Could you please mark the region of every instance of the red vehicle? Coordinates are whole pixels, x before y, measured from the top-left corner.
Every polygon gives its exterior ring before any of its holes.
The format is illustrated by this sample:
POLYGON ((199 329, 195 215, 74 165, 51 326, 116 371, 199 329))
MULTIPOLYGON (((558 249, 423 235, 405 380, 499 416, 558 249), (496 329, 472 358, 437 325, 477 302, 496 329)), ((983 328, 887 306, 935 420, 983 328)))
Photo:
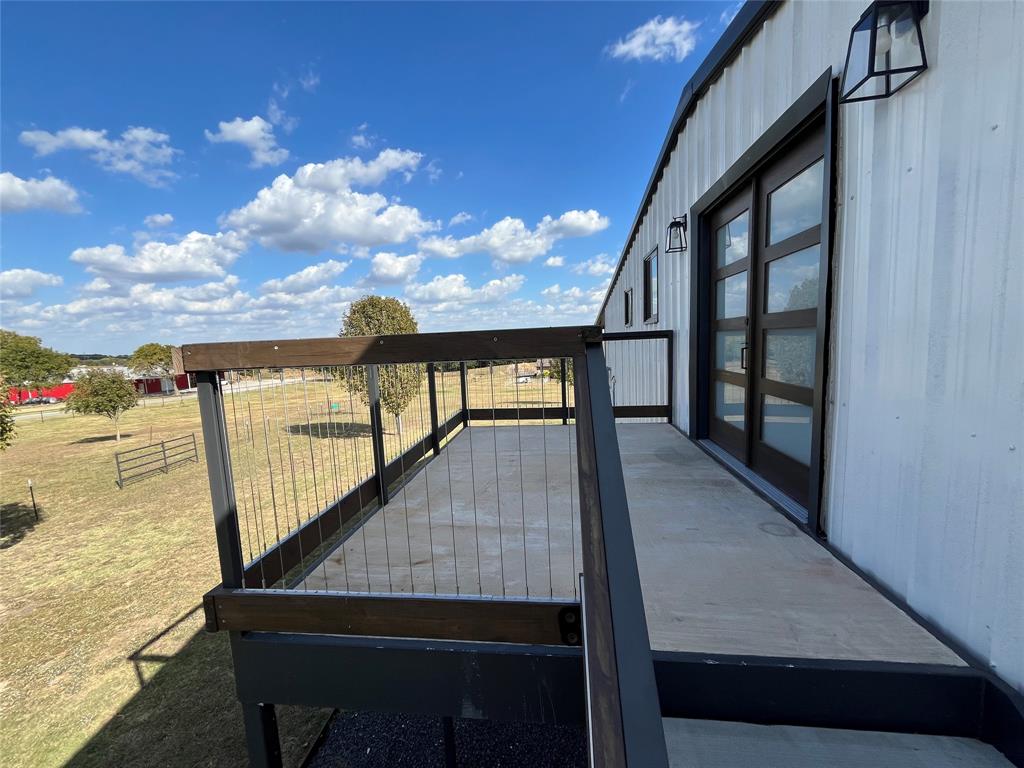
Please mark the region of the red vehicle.
POLYGON ((8 401, 18 405, 33 402, 59 402, 65 400, 74 389, 74 383, 68 382, 56 386, 30 390, 11 386, 8 390, 8 401))

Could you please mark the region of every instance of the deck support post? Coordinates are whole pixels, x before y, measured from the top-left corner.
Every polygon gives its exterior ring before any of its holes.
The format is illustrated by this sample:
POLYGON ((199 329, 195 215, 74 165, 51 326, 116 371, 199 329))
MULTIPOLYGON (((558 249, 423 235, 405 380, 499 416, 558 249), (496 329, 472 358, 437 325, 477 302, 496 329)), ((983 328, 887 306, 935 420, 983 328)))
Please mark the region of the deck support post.
POLYGON ((467 362, 460 362, 460 384, 462 411, 461 410, 463 426, 469 427, 468 381, 467 368, 467 362))
POLYGON ((440 453, 440 447, 438 419, 435 364, 432 362, 427 363, 427 374, 431 431, 430 435, 432 450, 435 456, 440 453))
POLYGON ((562 424, 567 426, 569 420, 568 397, 568 388, 567 381, 569 366, 569 358, 562 358, 561 363, 561 387, 562 409, 562 424))
POLYGON ((273 704, 252 703, 243 703, 242 707, 249 761, 251 768, 282 768, 282 758, 275 709, 273 704))
POLYGON ((385 474, 386 460, 383 441, 383 423, 381 411, 379 379, 379 370, 376 364, 366 365, 367 370, 368 392, 370 404, 370 416, 371 438, 378 498, 382 507, 388 503, 388 492, 385 474))

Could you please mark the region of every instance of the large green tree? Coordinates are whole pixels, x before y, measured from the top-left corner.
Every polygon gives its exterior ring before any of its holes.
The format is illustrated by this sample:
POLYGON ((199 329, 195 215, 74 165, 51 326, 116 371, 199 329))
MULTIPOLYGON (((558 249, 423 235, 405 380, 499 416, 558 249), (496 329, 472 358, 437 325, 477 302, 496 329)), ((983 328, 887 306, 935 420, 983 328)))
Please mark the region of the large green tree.
MULTIPOLYGON (((418 333, 418 325, 406 303, 394 298, 368 295, 351 304, 343 319, 340 337, 379 335, 412 334, 418 333)), ((398 365, 383 365, 379 367, 380 398, 383 409, 392 414, 401 431, 401 415, 420 390, 425 373, 425 366, 418 364, 402 364, 398 365)), ((369 403, 368 386, 364 368, 357 368, 352 375, 346 375, 345 382, 352 391, 360 396, 365 405, 369 403)))
POLYGON ((129 361, 130 367, 138 373, 161 376, 168 376, 173 372, 172 349, 171 345, 155 343, 148 343, 140 346, 133 352, 129 361))
POLYGON ((0 374, 10 386, 32 389, 39 389, 61 383, 68 374, 75 362, 73 357, 43 346, 39 338, 18 334, 14 332, 0 329, 0 374))
POLYGON ((102 415, 111 419, 114 425, 116 440, 120 442, 119 419, 122 414, 137 404, 139 396, 132 382, 120 373, 95 370, 88 373, 76 380, 74 390, 66 400, 66 409, 82 414, 102 415))

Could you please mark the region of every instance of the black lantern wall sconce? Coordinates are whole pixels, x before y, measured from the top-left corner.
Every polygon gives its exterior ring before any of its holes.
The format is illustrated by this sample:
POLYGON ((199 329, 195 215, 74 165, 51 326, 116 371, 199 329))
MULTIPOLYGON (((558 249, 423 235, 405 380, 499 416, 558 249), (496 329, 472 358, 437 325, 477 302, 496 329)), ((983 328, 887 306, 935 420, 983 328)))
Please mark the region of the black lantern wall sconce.
POLYGON ((927 69, 927 63, 920 23, 921 19, 928 11, 928 2, 919 0, 874 0, 851 31, 839 103, 847 103, 887 98, 898 91, 927 69))
POLYGON ((687 250, 687 216, 685 215, 673 218, 672 222, 668 225, 667 231, 665 253, 683 252, 687 250))

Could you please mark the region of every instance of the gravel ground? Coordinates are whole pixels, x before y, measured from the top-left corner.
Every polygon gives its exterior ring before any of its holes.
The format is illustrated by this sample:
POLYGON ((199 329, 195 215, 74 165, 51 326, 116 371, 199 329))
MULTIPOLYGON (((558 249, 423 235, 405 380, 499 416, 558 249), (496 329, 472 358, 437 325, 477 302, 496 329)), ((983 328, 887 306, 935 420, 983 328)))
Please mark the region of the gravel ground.
MULTIPOLYGON (((306 765, 310 768, 445 768, 442 719, 435 717, 356 712, 337 712, 331 719, 325 740, 306 765)), ((586 765, 586 742, 583 728, 461 719, 455 719, 456 764, 460 768, 581 768, 586 765)))

